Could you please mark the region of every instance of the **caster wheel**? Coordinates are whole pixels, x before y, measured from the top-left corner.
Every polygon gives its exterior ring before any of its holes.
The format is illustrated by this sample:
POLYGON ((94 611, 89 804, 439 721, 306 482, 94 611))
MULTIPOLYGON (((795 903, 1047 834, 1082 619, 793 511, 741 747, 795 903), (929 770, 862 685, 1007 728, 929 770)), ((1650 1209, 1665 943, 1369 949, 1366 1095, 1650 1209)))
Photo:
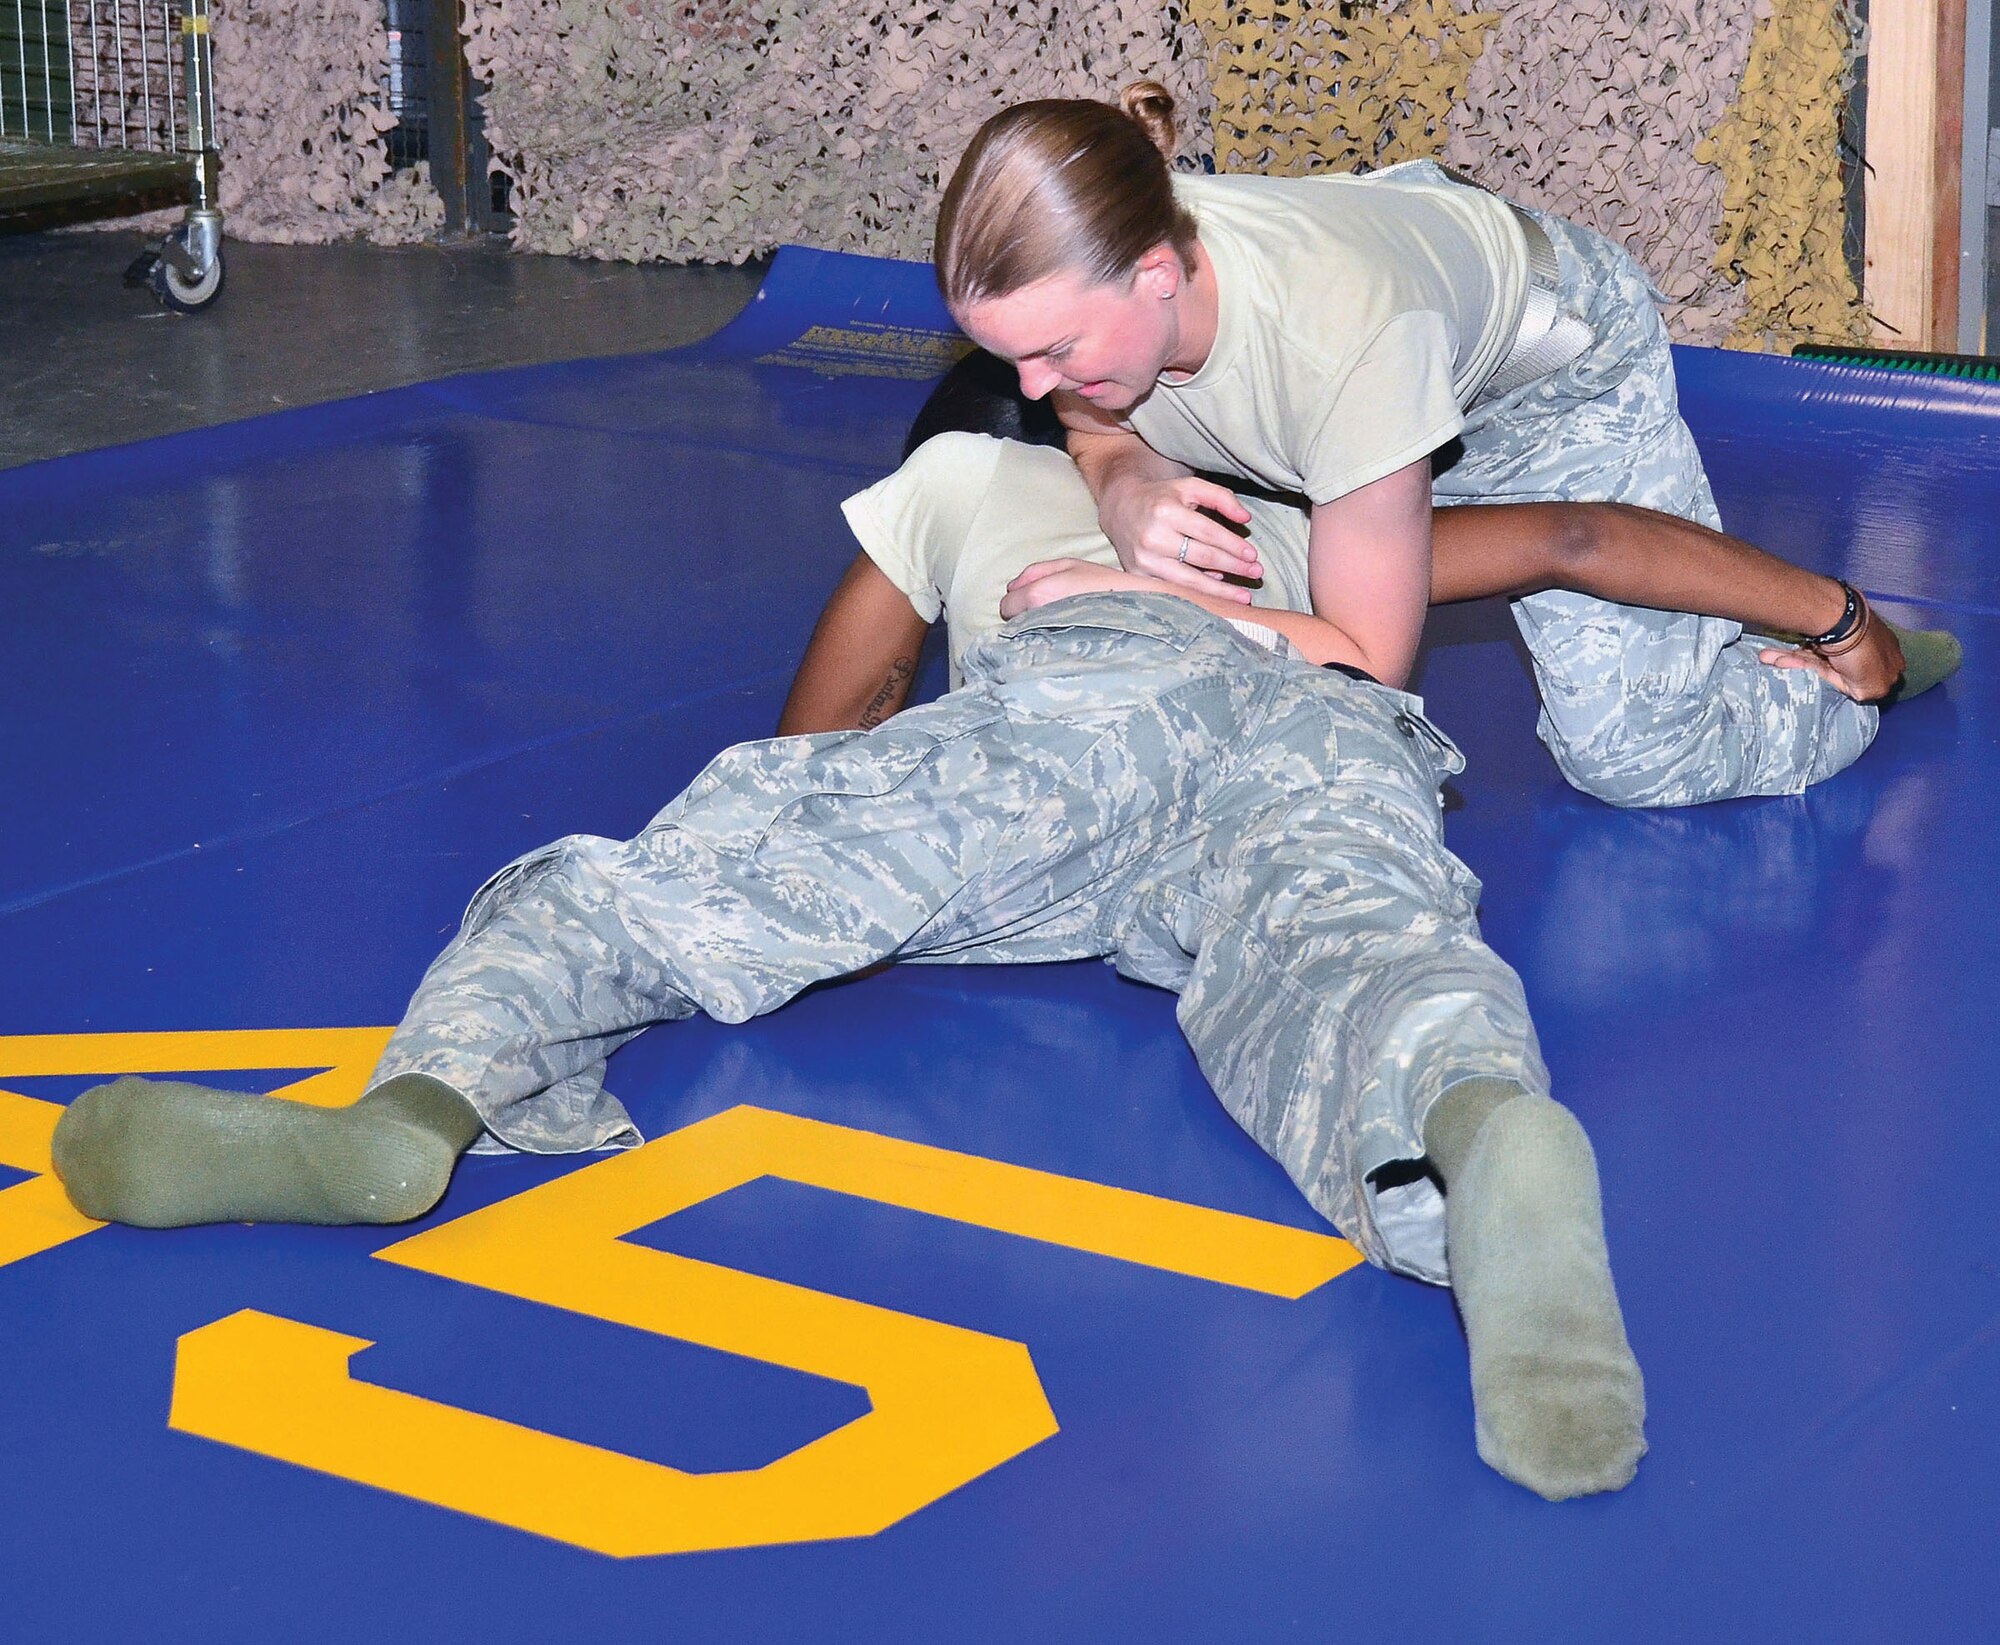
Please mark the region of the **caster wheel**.
POLYGON ((147 273, 146 281, 164 307, 180 312, 198 312, 214 302, 223 289, 225 273, 223 261, 219 253, 199 277, 191 281, 178 272, 167 258, 159 257, 147 273))

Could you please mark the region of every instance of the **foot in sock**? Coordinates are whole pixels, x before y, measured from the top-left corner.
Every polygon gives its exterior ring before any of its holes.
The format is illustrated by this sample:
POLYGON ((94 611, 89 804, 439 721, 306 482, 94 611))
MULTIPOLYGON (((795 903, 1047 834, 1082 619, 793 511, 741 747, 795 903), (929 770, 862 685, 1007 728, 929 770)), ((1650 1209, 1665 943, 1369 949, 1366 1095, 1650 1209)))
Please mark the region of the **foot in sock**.
POLYGON ((1906 701, 1951 677, 1962 663, 1963 647, 1957 637, 1947 630, 1909 630, 1889 623, 1903 652, 1906 670, 1883 702, 1887 706, 1906 701))
POLYGON ((94 1219, 158 1228, 227 1221, 333 1224, 400 1222, 424 1213, 441 1197, 457 1158, 482 1128, 472 1104, 439 1081, 405 1074, 374 1088, 352 1107, 329 1109, 263 1096, 129 1076, 85 1092, 69 1105, 51 1140, 55 1171, 76 1208, 94 1219))
POLYGON ((1424 1122, 1425 1147, 1446 1182, 1447 1256, 1470 1350, 1477 1444, 1481 1457, 1504 1476, 1552 1500, 1621 1488, 1632 1479, 1645 1449, 1643 1379, 1627 1341, 1606 1252, 1594 1155, 1579 1123, 1563 1106, 1502 1081, 1474 1080, 1451 1087, 1424 1122))

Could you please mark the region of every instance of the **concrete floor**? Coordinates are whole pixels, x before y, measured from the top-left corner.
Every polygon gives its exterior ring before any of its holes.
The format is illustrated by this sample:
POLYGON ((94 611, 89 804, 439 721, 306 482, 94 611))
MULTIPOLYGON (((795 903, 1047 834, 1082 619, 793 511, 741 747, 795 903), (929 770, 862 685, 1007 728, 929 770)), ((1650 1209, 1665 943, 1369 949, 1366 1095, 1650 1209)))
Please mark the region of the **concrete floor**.
POLYGON ((227 288, 211 309, 193 317, 165 311, 146 292, 122 286, 122 270, 150 240, 136 232, 0 234, 0 467, 492 367, 668 348, 711 334, 741 310, 761 281, 762 267, 637 266, 513 254, 497 243, 407 247, 226 245, 227 288))

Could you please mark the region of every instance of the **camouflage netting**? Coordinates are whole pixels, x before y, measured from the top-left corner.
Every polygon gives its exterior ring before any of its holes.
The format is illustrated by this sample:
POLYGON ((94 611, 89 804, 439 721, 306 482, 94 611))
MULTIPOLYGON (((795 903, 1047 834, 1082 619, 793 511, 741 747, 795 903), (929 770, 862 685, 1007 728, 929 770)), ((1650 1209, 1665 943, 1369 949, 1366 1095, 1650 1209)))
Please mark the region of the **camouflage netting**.
MULTIPOLYGON (((511 177, 517 247, 606 258, 739 261, 787 241, 901 257, 926 256, 939 183, 979 119, 1001 103, 1041 95, 1105 95, 1140 74, 1164 79, 1181 101, 1187 155, 1212 154, 1222 169, 1294 173, 1436 155, 1516 197, 1592 225, 1632 248, 1662 287, 1677 337, 1752 346, 1858 337, 1861 312, 1841 252, 1842 195, 1835 133, 1856 45, 1849 0, 1579 0, 1296 0, 466 0, 467 55, 483 83, 494 164, 511 177)), ((442 205, 421 172, 391 172, 384 144, 386 39, 382 0, 223 0, 214 35, 229 232, 255 240, 420 239, 441 226, 442 205)))
POLYGON ((1142 74, 1164 80, 1182 102, 1191 130, 1206 131, 1203 43, 1176 5, 1147 0, 876 0, 856 6, 806 0, 688 0, 657 8, 632 0, 474 0, 468 9, 468 52, 476 75, 489 86, 486 132, 498 166, 511 176, 517 247, 611 258, 740 261, 787 241, 901 257, 926 257, 940 180, 984 114, 1004 103, 1037 96, 1095 95, 1142 74))
POLYGON ((1735 326, 1744 308, 1743 295, 1714 267, 1724 182, 1721 172, 1697 160, 1695 152, 1732 103, 1749 54, 1753 17, 1741 0, 1513 0, 1468 78, 1465 95, 1452 111, 1447 158, 1511 196, 1588 225, 1625 245, 1645 264, 1666 298, 1670 326, 1683 341, 1720 342, 1735 326))
POLYGON ((1319 0, 1193 0, 1193 12, 1209 44, 1215 157, 1219 170, 1286 175, 1384 165, 1443 153, 1450 110, 1464 95, 1468 75, 1500 13, 1462 10, 1453 0, 1409 0, 1376 8, 1331 4, 1319 0))
POLYGON ((382 89, 388 46, 383 0, 220 0, 213 30, 218 127, 224 159, 221 200, 230 233, 240 238, 284 243, 327 240, 360 233, 389 244, 422 238, 443 226, 442 202, 425 178, 409 172, 392 177, 383 134, 395 124, 382 89))
POLYGON ((1826 159, 1839 151, 1843 93, 1848 89, 1860 26, 1847 0, 1794 0, 1775 10, 1765 0, 1738 99, 1696 158, 1715 165, 1726 180, 1716 262, 1740 283, 1746 306, 1729 341, 1732 346, 1772 349, 1803 341, 1867 343, 1871 331, 1843 250, 1845 203, 1839 172, 1826 159))
POLYGON ((1216 157, 1221 168, 1298 173, 1434 155, 1516 198, 1589 225, 1626 245, 1647 266, 1666 298, 1670 329, 1683 340, 1768 346, 1809 337, 1834 340, 1855 336, 1861 313, 1841 251, 1841 188, 1836 131, 1854 46, 1845 0, 1785 0, 1774 16, 1768 0, 1754 13, 1736 0, 1517 0, 1489 12, 1452 0, 1379 0, 1375 5, 1308 0, 1193 0, 1211 47, 1216 157))

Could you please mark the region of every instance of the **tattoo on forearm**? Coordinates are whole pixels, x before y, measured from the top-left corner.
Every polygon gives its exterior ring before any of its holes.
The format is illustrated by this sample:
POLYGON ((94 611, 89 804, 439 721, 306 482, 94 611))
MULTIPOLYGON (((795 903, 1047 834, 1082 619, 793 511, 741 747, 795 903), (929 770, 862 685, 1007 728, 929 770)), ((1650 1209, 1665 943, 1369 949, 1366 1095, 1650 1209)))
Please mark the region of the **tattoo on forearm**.
POLYGON ((892 715, 907 689, 916 665, 913 656, 895 659, 885 679, 861 714, 860 722, 863 729, 872 729, 892 715))

